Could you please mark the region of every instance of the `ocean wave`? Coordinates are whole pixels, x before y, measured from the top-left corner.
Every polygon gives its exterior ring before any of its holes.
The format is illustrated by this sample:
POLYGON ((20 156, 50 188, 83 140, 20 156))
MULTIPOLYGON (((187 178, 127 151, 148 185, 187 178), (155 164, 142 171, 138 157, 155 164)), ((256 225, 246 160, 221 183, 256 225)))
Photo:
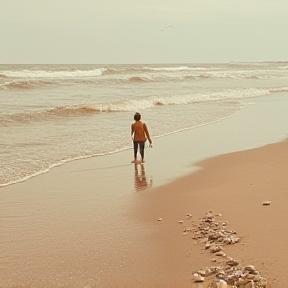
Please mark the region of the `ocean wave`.
POLYGON ((80 83, 87 81, 98 84, 115 84, 131 82, 131 84, 141 82, 166 82, 194 80, 217 79, 267 79, 288 78, 287 64, 282 66, 279 63, 277 67, 263 67, 255 64, 235 64, 226 66, 220 65, 210 65, 206 64, 200 65, 168 65, 162 66, 150 65, 111 65, 95 67, 91 66, 68 67, 54 68, 51 66, 38 67, 15 70, 12 69, 0 70, 1 89, 17 88, 21 88, 33 87, 34 83, 30 86, 30 83, 25 87, 25 82, 8 85, 4 83, 7 79, 11 80, 30 81, 37 79, 55 81, 55 84, 65 84, 65 81, 76 81, 80 83))
POLYGON ((16 82, 12 81, 14 82, 9 82, 5 83, 0 86, 0 89, 6 90, 7 89, 28 89, 36 87, 30 82, 26 81, 14 81, 16 82))
MULTIPOLYGON (((243 71, 244 72, 226 71, 199 71, 187 72, 183 73, 180 69, 177 73, 176 70, 174 72, 162 71, 158 73, 144 73, 140 71, 138 73, 134 72, 132 75, 122 74, 124 75, 119 74, 112 77, 100 78, 95 79, 92 80, 98 83, 101 84, 108 83, 106 84, 125 83, 130 82, 131 84, 135 83, 144 82, 157 82, 161 83, 166 82, 173 82, 192 81, 196 81, 210 79, 236 79, 234 80, 243 79, 249 79, 253 80, 264 79, 274 79, 285 78, 285 75, 281 75, 281 78, 278 74, 268 73, 266 74, 261 71, 257 74, 257 72, 243 71)), ((288 79, 288 73, 286 77, 288 79)))
POLYGON ((107 75, 120 74, 131 71, 135 71, 136 69, 134 68, 127 70, 127 68, 115 67, 110 67, 103 69, 102 74, 103 75, 107 75))
POLYGON ((61 70, 32 70, 27 69, 23 70, 2 70, 1 77, 5 78, 9 77, 10 78, 71 78, 86 77, 90 77, 101 76, 105 68, 94 68, 96 69, 86 70, 73 69, 61 70))
POLYGON ((180 96, 178 95, 151 96, 141 99, 128 99, 120 101, 115 101, 104 103, 95 103, 82 105, 68 106, 62 106, 46 109, 39 111, 35 111, 10 115, 2 115, 0 119, 0 125, 5 126, 9 125, 12 123, 24 124, 28 122, 49 120, 53 117, 65 118, 70 117, 77 117, 93 115, 99 113, 128 112, 155 108, 159 106, 172 105, 181 105, 197 103, 205 103, 213 101, 240 101, 246 98, 267 95, 276 92, 287 91, 288 87, 284 87, 280 88, 260 89, 253 88, 241 89, 236 90, 234 89, 227 89, 220 91, 210 91, 199 93, 188 93, 180 96))
POLYGON ((185 66, 179 66, 161 67, 146 67, 148 66, 144 67, 144 70, 161 71, 169 71, 173 72, 182 71, 194 71, 209 70, 209 68, 207 67, 203 67, 185 66))
POLYGON ((133 76, 128 79, 130 82, 147 82, 151 81, 150 79, 142 77, 137 76, 133 76))
MULTIPOLYGON (((195 79, 236 79, 234 80, 243 79, 247 79, 256 80, 261 79, 265 80, 270 79, 277 79, 288 78, 288 73, 286 76, 283 74, 280 76, 279 74, 269 71, 270 72, 264 71, 214 71, 210 71, 212 72, 208 72, 199 74, 194 74, 193 77, 195 79)), ((187 77, 191 78, 191 74, 183 78, 187 79, 187 77)))
MULTIPOLYGON (((283 73, 279 74, 278 71, 265 71, 261 70, 257 71, 236 71, 228 70, 224 71, 220 70, 204 71, 187 71, 183 72, 183 70, 174 70, 174 72, 164 70, 158 73, 134 73, 134 75, 129 77, 130 82, 147 82, 151 81, 156 82, 178 82, 184 81, 191 80, 220 79, 236 79, 234 80, 243 79, 249 79, 253 80, 264 79, 264 80, 271 79, 283 79, 288 78, 288 72, 286 75, 283 73)), ((104 79, 107 81, 127 81, 127 75, 119 75, 119 78, 104 79)))
POLYGON ((212 69, 203 68, 195 69, 184 69, 184 67, 175 67, 167 68, 151 68, 150 71, 131 71, 130 74, 121 74, 117 75, 112 78, 107 78, 104 80, 119 81, 126 81, 127 77, 132 80, 149 81, 157 82, 170 81, 168 82, 178 81, 214 79, 249 79, 253 80, 264 79, 264 80, 271 79, 283 79, 288 78, 288 71, 284 70, 281 71, 277 70, 265 70, 261 69, 257 70, 244 70, 238 71, 234 70, 212 69))
POLYGON ((268 91, 271 93, 284 92, 288 92, 288 87, 280 87, 278 88, 273 88, 268 91))
POLYGON ((9 88, 9 87, 19 89, 26 89, 33 88, 34 86, 31 82, 25 81, 20 81, 16 82, 12 82, 6 85, 5 86, 9 88))
POLYGON ((134 74, 143 73, 153 73, 153 74, 157 72, 162 73, 174 74, 181 73, 182 75, 186 73, 202 73, 206 72, 210 74, 211 77, 214 73, 217 76, 222 73, 222 77, 224 76, 223 72, 227 75, 236 73, 240 72, 239 75, 245 75, 245 73, 253 73, 257 75, 259 74, 275 72, 273 69, 279 70, 277 69, 286 70, 287 68, 287 62, 282 63, 275 62, 275 67, 271 66, 271 63, 263 62, 255 63, 231 63, 230 65, 224 64, 186 64, 188 65, 174 64, 161 66, 153 65, 116 65, 112 67, 105 67, 105 70, 103 71, 103 75, 114 74, 125 74, 136 73, 134 74), (271 71, 271 67, 273 68, 271 71), (241 68, 241 70, 238 69, 241 68))
POLYGON ((113 74, 117 73, 122 74, 133 73, 141 72, 158 71, 171 72, 184 71, 195 70, 193 71, 200 70, 207 70, 207 67, 202 67, 186 66, 180 65, 182 66, 174 65, 161 67, 159 66, 151 66, 133 65, 135 66, 128 65, 124 66, 122 65, 118 67, 117 65, 113 67, 105 67, 105 71, 103 71, 103 74, 113 74))
POLYGON ((23 90, 38 88, 46 85, 55 84, 55 83, 51 81, 35 80, 22 80, 18 81, 11 81, 0 84, 0 89, 4 90, 15 89, 20 89, 18 90, 25 89, 23 90))
POLYGON ((243 78, 250 79, 261 79, 261 77, 256 75, 250 75, 243 78))
POLYGON ((18 113, 10 115, 2 115, 0 118, 0 124, 3 126, 8 126, 12 123, 22 124, 26 124, 28 122, 39 121, 43 121, 48 120, 52 117, 58 116, 59 117, 65 117, 81 115, 86 115, 90 113, 94 113, 96 111, 92 108, 86 107, 57 107, 49 109, 48 109, 41 111, 33 111, 21 113, 18 113))

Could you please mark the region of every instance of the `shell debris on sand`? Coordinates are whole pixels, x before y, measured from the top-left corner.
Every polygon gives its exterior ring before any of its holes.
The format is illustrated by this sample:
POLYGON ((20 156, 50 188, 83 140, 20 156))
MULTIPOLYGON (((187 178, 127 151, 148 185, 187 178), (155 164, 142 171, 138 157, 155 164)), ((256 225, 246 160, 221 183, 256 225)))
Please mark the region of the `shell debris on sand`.
POLYGON ((262 205, 266 205, 266 206, 271 204, 271 201, 269 200, 265 201, 264 202, 263 200, 262 205))
MULTIPOLYGON (((193 239, 197 241, 197 243, 204 243, 204 250, 208 251, 214 256, 211 259, 215 266, 206 267, 192 273, 190 281, 190 288, 270 288, 267 279, 262 276, 260 272, 256 269, 254 265, 242 265, 241 262, 226 255, 222 250, 227 245, 233 245, 239 242, 240 238, 235 231, 227 229, 228 221, 217 221, 210 210, 206 215, 197 222, 192 220, 192 227, 190 231, 193 233, 193 239)), ((189 231, 184 230, 186 234, 189 231)))

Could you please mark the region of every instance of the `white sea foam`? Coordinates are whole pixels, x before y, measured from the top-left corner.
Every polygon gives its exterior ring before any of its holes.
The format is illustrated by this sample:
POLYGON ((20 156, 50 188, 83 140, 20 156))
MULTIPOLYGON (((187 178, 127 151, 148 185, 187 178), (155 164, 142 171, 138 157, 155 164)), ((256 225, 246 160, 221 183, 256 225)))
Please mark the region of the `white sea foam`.
POLYGON ((86 77, 90 77, 101 76, 105 68, 96 68, 98 69, 86 70, 61 70, 57 71, 53 70, 54 71, 46 70, 27 70, 29 69, 21 70, 15 70, 17 71, 9 70, 3 70, 2 69, 1 74, 7 76, 5 77, 18 78, 69 78, 86 77))
POLYGON ((207 70, 210 68, 203 67, 199 67, 181 66, 178 66, 174 67, 147 67, 143 68, 146 70, 159 71, 171 71, 169 72, 178 71, 198 71, 207 70))

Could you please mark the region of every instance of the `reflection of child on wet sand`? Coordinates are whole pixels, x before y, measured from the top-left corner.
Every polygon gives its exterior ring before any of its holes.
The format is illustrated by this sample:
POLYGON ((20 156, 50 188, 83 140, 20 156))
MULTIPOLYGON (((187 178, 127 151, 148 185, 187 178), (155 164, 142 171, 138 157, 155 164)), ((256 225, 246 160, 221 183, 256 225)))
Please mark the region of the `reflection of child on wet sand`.
POLYGON ((152 145, 152 141, 149 134, 148 129, 146 124, 141 121, 140 122, 141 116, 141 114, 137 112, 134 116, 135 124, 134 122, 131 126, 131 136, 133 140, 134 155, 134 159, 131 163, 137 163, 137 159, 138 145, 139 147, 141 157, 141 161, 143 164, 144 160, 144 153, 145 143, 148 138, 151 147, 152 145))
POLYGON ((135 188, 138 192, 139 191, 143 190, 152 186, 152 181, 151 179, 149 184, 147 181, 147 180, 145 172, 144 165, 137 165, 135 162, 135 188), (139 174, 138 167, 141 166, 140 171, 140 173, 139 174))

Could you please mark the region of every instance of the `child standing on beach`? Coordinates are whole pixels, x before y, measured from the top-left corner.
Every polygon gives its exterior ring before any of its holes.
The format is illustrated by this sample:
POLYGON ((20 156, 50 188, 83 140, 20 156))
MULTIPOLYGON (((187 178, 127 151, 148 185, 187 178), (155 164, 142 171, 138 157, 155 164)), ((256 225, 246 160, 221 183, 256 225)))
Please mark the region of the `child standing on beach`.
POLYGON ((141 162, 144 163, 144 153, 145 143, 148 138, 149 144, 150 142, 149 146, 152 146, 152 141, 149 134, 148 129, 146 124, 141 121, 141 114, 137 112, 136 112, 134 116, 135 124, 134 122, 131 126, 131 136, 133 141, 134 155, 134 159, 131 163, 136 163, 137 161, 137 157, 138 145, 139 147, 141 158, 141 162))

